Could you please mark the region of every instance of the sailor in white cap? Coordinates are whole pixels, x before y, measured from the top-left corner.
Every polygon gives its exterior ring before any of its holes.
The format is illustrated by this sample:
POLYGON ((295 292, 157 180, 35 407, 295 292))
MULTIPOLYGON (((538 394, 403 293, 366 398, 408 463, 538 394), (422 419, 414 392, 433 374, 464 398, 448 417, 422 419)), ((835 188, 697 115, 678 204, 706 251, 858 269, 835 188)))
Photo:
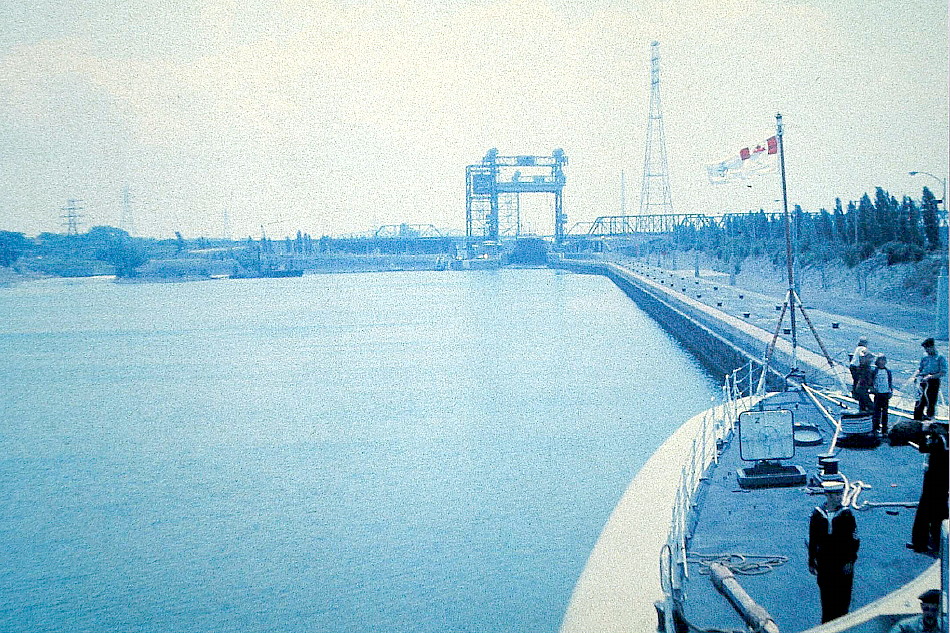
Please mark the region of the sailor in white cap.
POLYGON ((856 521, 850 509, 842 506, 844 482, 832 480, 821 483, 826 501, 814 509, 810 518, 808 548, 809 571, 817 577, 821 600, 823 623, 847 614, 850 608, 854 567, 860 542, 856 537, 856 521))

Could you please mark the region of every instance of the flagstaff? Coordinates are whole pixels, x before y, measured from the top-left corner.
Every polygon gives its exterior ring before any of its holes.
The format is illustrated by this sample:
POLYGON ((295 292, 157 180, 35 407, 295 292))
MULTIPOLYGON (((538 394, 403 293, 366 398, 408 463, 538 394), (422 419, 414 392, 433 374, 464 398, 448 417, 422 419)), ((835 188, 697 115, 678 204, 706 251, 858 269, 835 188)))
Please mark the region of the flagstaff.
MULTIPOLYGON (((738 170, 755 173, 755 169, 742 165, 743 162, 752 162, 753 157, 760 157, 777 154, 778 158, 782 196, 782 206, 785 223, 786 253, 786 262, 788 287, 786 295, 771 342, 767 348, 763 361, 763 369, 755 393, 763 393, 768 368, 786 312, 789 314, 792 351, 792 371, 789 376, 793 374, 803 377, 798 367, 797 344, 796 308, 799 309, 821 350, 829 367, 841 383, 843 389, 847 388, 841 375, 834 370, 834 362, 808 316, 803 304, 795 289, 794 266, 794 256, 791 237, 791 221, 788 209, 787 189, 785 165, 782 114, 776 113, 776 136, 767 140, 765 146, 758 145, 753 153, 746 148, 740 151, 738 170)), ((734 161, 725 161, 719 164, 707 167, 711 182, 726 182, 737 170, 731 167, 734 161)))
POLYGON ((782 114, 776 113, 776 119, 780 177, 781 181, 782 200, 785 223, 786 253, 788 285, 787 299, 789 304, 792 344, 793 369, 797 369, 798 362, 797 355, 797 334, 795 308, 794 273, 793 259, 794 255, 791 243, 791 225, 788 207, 785 165, 782 114))

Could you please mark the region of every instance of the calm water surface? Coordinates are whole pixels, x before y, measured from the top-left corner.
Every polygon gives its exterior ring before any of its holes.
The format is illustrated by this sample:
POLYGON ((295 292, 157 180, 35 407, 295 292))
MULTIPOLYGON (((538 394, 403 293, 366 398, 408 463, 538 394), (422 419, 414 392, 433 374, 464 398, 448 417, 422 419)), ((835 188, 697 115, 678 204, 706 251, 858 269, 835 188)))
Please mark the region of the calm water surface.
POLYGON ((630 479, 651 453, 683 419, 707 406, 717 387, 693 360, 605 278, 537 270, 319 275, 294 279, 228 280, 180 284, 116 284, 106 280, 47 280, 0 290, 0 631, 220 631, 555 632, 575 582, 598 535, 630 479))

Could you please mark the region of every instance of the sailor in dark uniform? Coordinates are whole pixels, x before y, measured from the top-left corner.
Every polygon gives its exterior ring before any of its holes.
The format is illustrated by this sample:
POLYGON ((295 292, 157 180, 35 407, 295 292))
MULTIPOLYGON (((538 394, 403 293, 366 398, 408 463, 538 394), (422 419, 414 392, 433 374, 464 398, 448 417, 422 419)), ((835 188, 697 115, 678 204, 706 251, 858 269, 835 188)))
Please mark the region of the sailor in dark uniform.
POLYGON ((922 489, 913 524, 911 541, 907 547, 921 553, 937 554, 939 546, 941 522, 948 517, 948 482, 950 482, 950 469, 948 469, 948 449, 947 424, 942 421, 923 422, 924 439, 919 447, 920 452, 928 454, 928 462, 923 478, 922 489))
POLYGON ((810 572, 816 576, 820 592, 823 623, 847 614, 850 608, 854 567, 860 542, 856 537, 856 521, 851 510, 842 506, 844 483, 839 481, 827 481, 821 484, 826 497, 822 505, 814 509, 810 519, 808 547, 810 572))

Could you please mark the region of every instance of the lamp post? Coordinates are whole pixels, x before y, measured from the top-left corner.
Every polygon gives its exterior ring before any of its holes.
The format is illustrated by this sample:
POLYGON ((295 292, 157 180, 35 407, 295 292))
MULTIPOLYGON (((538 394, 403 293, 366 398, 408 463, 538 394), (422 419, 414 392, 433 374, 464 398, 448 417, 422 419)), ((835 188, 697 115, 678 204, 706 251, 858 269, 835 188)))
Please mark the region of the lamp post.
POLYGON ((941 201, 943 205, 945 214, 947 211, 947 204, 946 200, 947 188, 947 180, 925 171, 910 171, 909 175, 913 176, 918 175, 924 175, 929 176, 942 184, 942 196, 941 201))
MULTIPOLYGON (((937 302, 934 325, 934 331, 935 337, 939 340, 947 340, 950 335, 948 320, 948 279, 946 270, 942 269, 937 281, 937 302)), ((908 175, 925 175, 930 177, 941 183, 942 187, 942 196, 941 200, 944 210, 944 215, 947 216, 947 204, 946 200, 947 190, 947 180, 930 173, 922 171, 911 171, 908 175)), ((948 245, 950 245, 950 234, 948 234, 948 245)), ((948 231, 950 231, 950 221, 948 221, 948 231)))

